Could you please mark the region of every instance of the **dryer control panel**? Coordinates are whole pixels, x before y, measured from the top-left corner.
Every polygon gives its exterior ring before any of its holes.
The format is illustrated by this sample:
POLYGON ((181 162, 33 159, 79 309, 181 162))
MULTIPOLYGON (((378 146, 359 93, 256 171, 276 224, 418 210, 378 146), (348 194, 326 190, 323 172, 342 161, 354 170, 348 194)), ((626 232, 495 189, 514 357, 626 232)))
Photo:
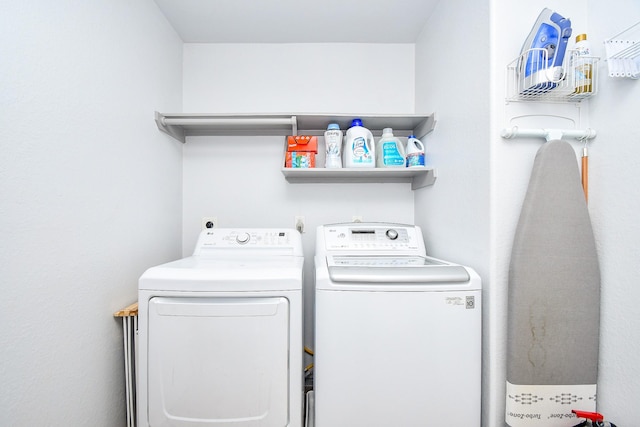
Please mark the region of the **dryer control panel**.
POLYGON ((419 227, 405 224, 383 223, 347 223, 343 224, 334 224, 322 226, 321 238, 317 242, 318 250, 322 252, 341 251, 357 252, 362 251, 404 251, 424 255, 424 246, 419 227))
POLYGON ((249 250, 256 251, 262 251, 266 254, 276 254, 280 252, 288 255, 301 256, 302 252, 302 247, 300 234, 297 230, 291 229, 269 229, 247 228, 243 229, 221 228, 216 229, 206 229, 201 232, 195 248, 194 255, 199 255, 213 251, 219 252, 224 251, 236 252, 249 250))

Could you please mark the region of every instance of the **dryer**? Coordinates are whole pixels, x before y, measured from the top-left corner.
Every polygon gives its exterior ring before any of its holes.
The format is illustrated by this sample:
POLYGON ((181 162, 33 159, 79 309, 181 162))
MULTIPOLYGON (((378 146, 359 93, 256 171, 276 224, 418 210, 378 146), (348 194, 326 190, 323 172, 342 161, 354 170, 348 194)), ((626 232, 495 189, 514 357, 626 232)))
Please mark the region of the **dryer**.
POLYGON ((303 254, 300 234, 294 229, 208 229, 201 232, 193 256, 148 269, 139 280, 139 302, 137 392, 138 426, 302 427, 303 368, 302 309, 303 254))
POLYGON ((315 427, 344 427, 363 426, 372 427, 441 425, 451 427, 481 426, 481 279, 471 268, 427 256, 420 228, 412 225, 384 223, 348 223, 319 226, 317 230, 315 265, 315 340, 314 373, 315 427))

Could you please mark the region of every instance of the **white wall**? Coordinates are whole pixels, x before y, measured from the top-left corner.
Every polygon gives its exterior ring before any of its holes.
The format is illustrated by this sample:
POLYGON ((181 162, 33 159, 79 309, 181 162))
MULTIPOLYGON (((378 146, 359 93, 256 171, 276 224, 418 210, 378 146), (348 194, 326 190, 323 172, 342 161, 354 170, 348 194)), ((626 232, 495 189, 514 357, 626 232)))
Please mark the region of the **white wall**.
MULTIPOLYGON (((152 2, 100 1, 96 3, 23 1, 4 5, 0 20, 1 145, 0 168, 0 283, 2 287, 0 349, 0 425, 120 425, 124 419, 120 324, 110 314, 136 299, 137 277, 149 266, 192 252, 202 216, 217 216, 221 226, 292 226, 294 215, 306 216, 305 255, 313 254, 314 226, 362 215, 365 220, 415 221, 424 228, 429 252, 476 267, 484 281, 484 426, 503 425, 506 277, 513 234, 538 141, 503 141, 498 133, 518 108, 504 104, 504 68, 517 53, 540 9, 547 6, 571 17, 576 31, 587 31, 598 55, 604 55, 600 42, 639 21, 640 5, 636 0, 542 2, 515 5, 505 0, 440 2, 414 49, 413 45, 260 45, 184 45, 184 79, 182 79, 182 45, 152 2), (184 146, 156 130, 152 110, 196 112, 277 112, 411 113, 415 112, 436 112, 440 123, 426 139, 429 163, 438 169, 437 185, 411 193, 406 184, 308 185, 286 183, 280 172, 283 141, 279 138, 194 137, 184 146)), ((602 311, 599 409, 619 425, 634 425, 640 392, 637 332, 640 322, 634 302, 640 298, 637 283, 640 233, 637 219, 638 160, 633 154, 640 137, 640 82, 608 79, 604 60, 601 64, 600 93, 580 109, 580 124, 598 129, 598 138, 590 144, 590 207, 602 270, 602 311)), ((308 261, 306 287, 311 276, 308 261)))
MULTIPOLYGON (((640 186, 640 158, 634 154, 640 142, 640 122, 637 115, 640 110, 640 81, 607 77, 607 65, 603 60, 600 66, 600 92, 590 102, 590 124, 600 133, 590 146, 590 192, 589 203, 599 255, 601 271, 602 302, 598 402, 599 410, 619 426, 637 425, 640 414, 637 403, 640 399, 640 341, 637 334, 640 329, 640 314, 637 307, 640 296, 638 281, 640 274, 640 223, 638 219, 640 200, 638 193, 640 186)), ((640 22, 640 3, 636 0, 617 0, 605 3, 593 0, 589 4, 589 35, 598 55, 605 58, 603 41, 640 22)), ((640 36, 636 30, 636 43, 640 36)))
POLYGON ((181 144, 157 131, 152 111, 181 109, 181 43, 152 1, 101 0, 90 2, 65 1, 53 2, 32 1, 4 2, 0 16, 0 123, 0 234, 0 285, 3 291, 0 300, 0 426, 115 426, 125 424, 122 326, 111 314, 137 300, 137 279, 145 268, 179 256, 181 228, 181 144))
POLYGON ((414 44, 346 44, 185 44, 184 55, 184 112, 238 113, 334 113, 338 112, 364 114, 371 113, 413 113, 414 103, 414 44))
MULTIPOLYGON (((598 245, 602 275, 601 365, 599 375, 599 409, 619 425, 634 425, 635 402, 640 396, 637 380, 639 365, 637 342, 632 337, 640 322, 634 303, 638 296, 638 287, 632 285, 639 272, 637 265, 640 231, 633 214, 638 210, 637 198, 630 197, 638 187, 637 159, 629 154, 639 138, 637 115, 640 99, 638 81, 614 81, 606 77, 606 62, 601 63, 600 94, 581 105, 536 105, 505 102, 506 65, 517 56, 530 29, 542 8, 549 7, 572 19, 574 33, 587 32, 598 56, 604 56, 602 42, 638 21, 640 5, 632 0, 616 0, 605 5, 597 2, 557 1, 552 6, 540 1, 521 4, 500 0, 472 4, 462 1, 440 2, 416 44, 416 111, 437 111, 439 121, 435 131, 426 138, 428 163, 438 169, 437 185, 416 192, 416 223, 422 225, 432 253, 471 265, 479 271, 484 280, 483 426, 504 425, 504 402, 506 319, 506 292, 511 245, 535 153, 543 141, 522 139, 507 141, 500 138, 500 129, 513 124, 513 118, 522 114, 548 114, 567 117, 561 120, 552 117, 530 119, 523 123, 537 127, 551 127, 573 121, 578 128, 594 127, 600 134, 590 145, 591 162, 590 209, 598 245), (452 22, 463 22, 464 32, 449 31, 452 22)), ((577 156, 582 146, 575 141, 577 156)))
MULTIPOLYGON (((530 29, 542 8, 548 7, 571 19, 574 35, 587 32, 597 56, 604 56, 602 42, 640 19, 639 4, 633 1, 617 0, 603 4, 593 1, 587 3, 573 0, 557 1, 551 4, 541 1, 518 4, 505 0, 493 0, 491 23, 492 78, 491 121, 491 228, 491 307, 489 333, 496 337, 485 351, 493 361, 489 375, 489 400, 484 403, 489 416, 486 426, 502 425, 504 405, 504 351, 507 278, 512 241, 535 155, 543 141, 532 139, 503 140, 499 135, 501 128, 511 125, 514 117, 523 114, 546 114, 565 117, 574 121, 577 128, 592 127, 598 131, 598 137, 590 144, 590 183, 589 208, 597 241, 602 277, 601 338, 598 401, 598 410, 618 425, 637 425, 637 401, 640 396, 640 390, 636 380, 640 364, 637 344, 632 338, 640 323, 634 302, 638 297, 638 289, 633 282, 638 273, 637 263, 640 234, 634 215, 638 208, 637 198, 629 197, 638 187, 637 159, 628 155, 638 142, 639 126, 636 118, 640 103, 638 82, 612 82, 606 75, 606 62, 600 62, 600 92, 588 102, 577 105, 505 103, 505 66, 517 56, 530 29)), ((528 120, 528 125, 535 127, 554 127, 558 120, 550 116, 528 120)), ((574 140, 573 144, 578 162, 582 144, 574 140)))
POLYGON ((488 349, 495 338, 491 326, 491 316, 494 312, 491 299, 492 281, 489 273, 490 263, 490 128, 489 101, 490 97, 489 74, 489 17, 488 2, 440 1, 416 43, 416 112, 436 111, 438 121, 435 129, 424 141, 427 153, 427 164, 437 169, 436 185, 416 191, 415 221, 423 227, 428 250, 432 255, 471 266, 479 273, 483 281, 483 367, 484 373, 483 384, 484 413, 491 410, 487 403, 495 391, 490 388, 490 371, 495 367, 494 355, 488 349))
POLYGON ((527 127, 572 127, 571 122, 548 117, 513 122, 513 118, 522 115, 540 115, 561 116, 578 121, 575 126, 588 126, 588 107, 583 105, 578 108, 574 105, 505 102, 506 94, 507 65, 519 55, 523 44, 543 7, 549 7, 566 17, 571 18, 574 31, 584 30, 586 23, 586 10, 584 4, 574 0, 558 1, 552 5, 539 1, 521 4, 500 0, 493 0, 491 19, 491 82, 492 88, 491 109, 491 189, 492 194, 491 213, 491 263, 492 285, 489 296, 492 310, 488 319, 491 337, 487 350, 491 361, 489 371, 485 373, 489 390, 485 406, 488 416, 485 420, 489 426, 504 425, 506 366, 506 343, 508 275, 512 244, 521 207, 528 184, 534 157, 544 140, 524 139, 505 140, 500 137, 500 130, 516 124, 527 127))
MULTIPOLYGON (((414 45, 336 44, 226 45, 186 44, 184 56, 184 112, 240 113, 273 112, 369 114, 413 113, 414 87, 414 45)), ((364 221, 392 221, 413 223, 413 193, 408 184, 288 184, 281 172, 285 139, 280 137, 189 137, 184 149, 183 254, 191 254, 204 216, 216 216, 221 227, 294 227, 295 215, 305 216, 306 232, 302 235, 306 259, 305 268, 305 328, 307 345, 312 345, 312 278, 316 226, 327 223, 351 221, 353 215, 361 215, 364 221)))

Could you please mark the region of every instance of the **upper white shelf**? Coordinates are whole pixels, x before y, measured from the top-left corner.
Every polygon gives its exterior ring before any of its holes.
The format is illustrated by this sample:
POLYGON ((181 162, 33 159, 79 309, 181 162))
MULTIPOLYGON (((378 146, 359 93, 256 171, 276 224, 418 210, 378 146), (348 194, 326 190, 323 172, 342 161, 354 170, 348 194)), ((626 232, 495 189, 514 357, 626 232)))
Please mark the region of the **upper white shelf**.
POLYGON ((428 115, 375 115, 331 114, 202 114, 179 113, 171 114, 155 112, 156 123, 159 129, 184 143, 187 136, 206 135, 229 136, 227 135, 282 136, 303 134, 320 136, 324 134, 328 124, 333 122, 338 123, 343 130, 349 129, 352 118, 360 118, 365 126, 376 136, 381 136, 383 128, 389 127, 393 129, 395 135, 404 137, 414 134, 417 138, 422 138, 434 129, 436 121, 434 114, 428 115))

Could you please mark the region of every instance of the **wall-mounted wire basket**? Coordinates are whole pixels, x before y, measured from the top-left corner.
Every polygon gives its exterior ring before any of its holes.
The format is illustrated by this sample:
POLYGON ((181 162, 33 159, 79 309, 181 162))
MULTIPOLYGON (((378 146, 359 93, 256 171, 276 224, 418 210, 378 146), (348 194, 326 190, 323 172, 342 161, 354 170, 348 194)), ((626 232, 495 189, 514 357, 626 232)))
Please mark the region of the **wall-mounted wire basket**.
POLYGON ((526 51, 507 66, 507 101, 567 102, 579 102, 596 94, 598 86, 598 64, 599 58, 588 56, 578 56, 575 50, 567 50, 564 59, 562 66, 548 67, 547 49, 535 48, 526 51))

